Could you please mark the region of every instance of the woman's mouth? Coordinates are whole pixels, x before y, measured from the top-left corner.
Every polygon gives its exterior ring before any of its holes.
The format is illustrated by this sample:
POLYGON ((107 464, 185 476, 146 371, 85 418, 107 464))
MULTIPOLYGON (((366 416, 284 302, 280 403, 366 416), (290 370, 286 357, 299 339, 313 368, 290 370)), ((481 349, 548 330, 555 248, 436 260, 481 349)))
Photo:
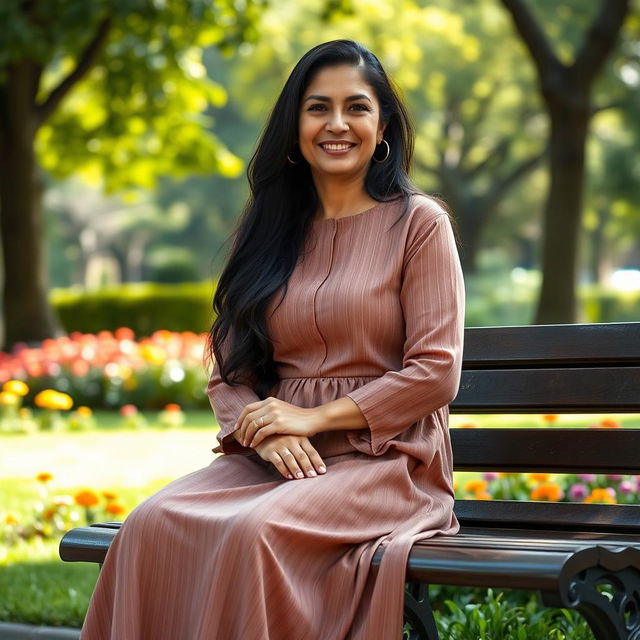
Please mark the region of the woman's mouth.
POLYGON ((355 143, 339 142, 332 143, 326 142, 328 143, 320 143, 320 147, 326 152, 332 155, 341 155, 346 153, 352 148, 356 146, 355 143))

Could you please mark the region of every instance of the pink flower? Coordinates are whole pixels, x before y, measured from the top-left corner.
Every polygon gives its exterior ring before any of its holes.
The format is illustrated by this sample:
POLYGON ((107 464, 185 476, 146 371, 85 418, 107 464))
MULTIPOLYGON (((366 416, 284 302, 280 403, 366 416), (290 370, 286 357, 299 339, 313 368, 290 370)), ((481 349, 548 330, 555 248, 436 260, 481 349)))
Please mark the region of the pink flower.
POLYGON ((623 478, 623 476, 618 474, 611 474, 606 476, 608 480, 615 481, 621 481, 623 478))
POLYGON ((483 476, 484 480, 489 482, 494 480, 498 478, 499 476, 500 475, 496 472, 487 472, 483 474, 483 476))
POLYGON ((594 474, 578 474, 578 477, 584 482, 588 483, 595 482, 596 480, 596 475, 594 474))
POLYGON ((619 485, 619 491, 623 494, 627 495, 634 492, 636 488, 632 482, 628 480, 623 480, 619 485))
POLYGON ((137 415, 138 411, 137 407, 132 404, 128 404, 121 407, 120 412, 123 417, 130 417, 136 415, 137 415))

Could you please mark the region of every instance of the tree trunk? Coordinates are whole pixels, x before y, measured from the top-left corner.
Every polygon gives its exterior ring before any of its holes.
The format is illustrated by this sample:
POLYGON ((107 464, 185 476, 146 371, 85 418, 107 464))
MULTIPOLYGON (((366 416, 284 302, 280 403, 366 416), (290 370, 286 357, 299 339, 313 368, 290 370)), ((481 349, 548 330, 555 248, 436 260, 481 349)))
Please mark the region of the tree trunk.
POLYGON ((542 263, 543 281, 535 320, 536 324, 569 323, 576 322, 576 294, 575 287, 578 253, 578 240, 580 235, 585 168, 585 146, 589 123, 589 101, 586 95, 577 100, 574 93, 571 104, 548 101, 551 124, 550 161, 550 186, 544 213, 544 236, 542 263))
POLYGON ((0 93, 2 120, 2 134, 0 138, 0 229, 3 258, 3 304, 5 349, 20 341, 31 342, 51 337, 56 334, 57 324, 48 302, 48 291, 42 239, 42 180, 35 156, 34 140, 38 125, 33 106, 33 86, 37 70, 26 65, 10 67, 5 87, 0 93))

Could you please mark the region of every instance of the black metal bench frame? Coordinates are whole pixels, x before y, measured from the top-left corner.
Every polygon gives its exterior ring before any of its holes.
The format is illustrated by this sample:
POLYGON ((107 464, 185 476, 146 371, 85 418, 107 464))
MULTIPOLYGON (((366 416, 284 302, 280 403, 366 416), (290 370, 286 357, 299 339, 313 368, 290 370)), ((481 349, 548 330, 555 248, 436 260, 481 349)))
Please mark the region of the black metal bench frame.
MULTIPOLYGON (((597 640, 640 640, 640 505, 613 505, 504 501, 458 500, 454 509, 462 526, 458 536, 440 536, 415 544, 408 559, 405 618, 413 628, 411 639, 434 640, 438 637, 428 597, 428 584, 524 589, 539 591, 546 606, 576 609, 586 618, 597 640)), ((476 328, 466 329, 463 371, 460 390, 450 410, 457 413, 640 413, 640 322, 629 323, 476 328)), ((455 470, 520 472, 640 474, 640 429, 547 429, 451 429, 455 470)), ((101 562, 121 523, 104 523, 67 532, 59 546, 62 560, 101 562)), ((374 571, 381 559, 382 550, 373 559, 374 571)))

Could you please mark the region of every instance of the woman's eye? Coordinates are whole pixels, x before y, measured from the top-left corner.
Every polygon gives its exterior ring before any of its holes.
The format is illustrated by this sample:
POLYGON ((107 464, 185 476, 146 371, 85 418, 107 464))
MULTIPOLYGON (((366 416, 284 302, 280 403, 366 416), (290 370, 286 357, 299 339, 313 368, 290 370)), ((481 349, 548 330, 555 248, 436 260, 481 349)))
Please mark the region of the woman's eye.
POLYGON ((369 111, 369 107, 367 105, 363 104, 354 104, 350 106, 355 110, 360 111, 369 111))
POLYGON ((325 105, 321 103, 316 103, 318 104, 313 104, 307 109, 310 111, 316 111, 323 110, 325 107, 325 105))

